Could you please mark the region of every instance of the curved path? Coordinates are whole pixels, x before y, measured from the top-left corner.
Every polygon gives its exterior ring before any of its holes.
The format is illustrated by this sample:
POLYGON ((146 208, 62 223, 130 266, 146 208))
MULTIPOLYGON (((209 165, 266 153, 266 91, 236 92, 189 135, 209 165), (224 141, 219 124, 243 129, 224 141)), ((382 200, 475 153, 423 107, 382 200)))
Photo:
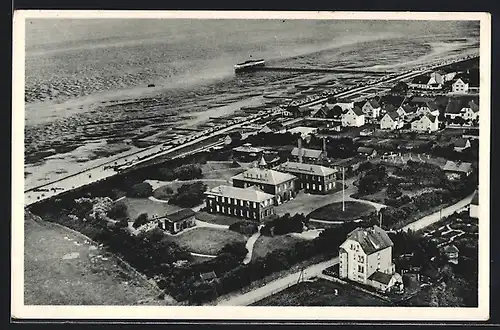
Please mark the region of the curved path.
POLYGON ((205 227, 219 229, 227 230, 229 229, 229 225, 225 225, 215 224, 195 219, 196 227, 205 227))
POLYGON ((199 254, 199 253, 190 252, 191 255, 197 257, 212 258, 216 258, 216 256, 214 255, 199 254))
POLYGON ((253 252, 254 245, 260 236, 261 235, 260 231, 263 226, 264 225, 259 225, 258 228, 257 232, 252 235, 248 240, 245 246, 248 252, 243 261, 243 264, 247 264, 251 261, 253 252))

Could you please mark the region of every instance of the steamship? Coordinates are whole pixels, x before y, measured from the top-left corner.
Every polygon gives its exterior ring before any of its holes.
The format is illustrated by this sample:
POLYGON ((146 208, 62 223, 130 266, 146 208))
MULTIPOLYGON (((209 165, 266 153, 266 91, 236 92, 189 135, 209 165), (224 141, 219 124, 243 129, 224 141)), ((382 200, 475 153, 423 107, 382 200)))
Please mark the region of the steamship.
POLYGON ((265 66, 265 60, 263 59, 259 59, 257 60, 248 60, 244 62, 234 65, 234 69, 236 73, 248 71, 251 71, 258 67, 262 67, 265 66))

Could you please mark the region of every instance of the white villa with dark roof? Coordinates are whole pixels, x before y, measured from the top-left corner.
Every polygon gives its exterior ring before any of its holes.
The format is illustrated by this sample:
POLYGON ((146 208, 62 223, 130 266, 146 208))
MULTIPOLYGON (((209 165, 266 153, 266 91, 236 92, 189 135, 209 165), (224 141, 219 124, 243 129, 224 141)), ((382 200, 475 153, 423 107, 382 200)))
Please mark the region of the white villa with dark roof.
POLYGON ((346 127, 347 126, 360 127, 364 125, 365 123, 365 115, 362 110, 358 107, 357 106, 353 108, 348 110, 347 112, 342 115, 342 126, 346 127))
POLYGON ((370 118, 378 118, 380 115, 381 106, 380 105, 376 99, 370 99, 365 102, 362 108, 362 110, 365 115, 366 116, 370 118))
POLYGON ((274 205, 275 196, 261 191, 256 187, 241 188, 224 185, 222 185, 205 192, 206 198, 206 210, 210 213, 217 213, 241 218, 254 220, 259 222, 275 214, 274 205))
POLYGON ((384 292, 390 290, 394 287, 402 289, 403 284, 401 276, 395 272, 395 266, 392 259, 392 251, 393 243, 386 232, 377 226, 367 228, 357 228, 350 233, 345 241, 339 246, 339 277, 374 287, 379 290, 384 292))
POLYGON ((299 162, 287 162, 281 165, 276 168, 280 171, 292 174, 298 178, 296 185, 296 189, 303 189, 307 192, 324 194, 336 188, 337 170, 332 168, 319 165, 301 163, 299 162))
POLYGON ((389 112, 384 115, 380 121, 380 129, 387 130, 393 130, 402 128, 404 124, 404 122, 397 112, 393 111, 394 112, 389 112))
POLYGON ((439 123, 438 118, 437 116, 433 116, 429 114, 426 114, 417 119, 412 122, 411 123, 411 130, 419 132, 434 132, 438 130, 439 128, 439 123))

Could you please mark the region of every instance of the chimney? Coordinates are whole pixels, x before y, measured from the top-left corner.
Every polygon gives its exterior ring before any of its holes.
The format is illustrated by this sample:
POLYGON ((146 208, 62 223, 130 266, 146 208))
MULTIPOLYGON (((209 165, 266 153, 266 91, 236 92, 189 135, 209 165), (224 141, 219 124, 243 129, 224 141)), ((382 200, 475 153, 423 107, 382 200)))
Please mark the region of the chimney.
POLYGON ((299 163, 302 163, 302 150, 303 152, 302 145, 302 139, 300 136, 298 139, 298 159, 299 163))
POLYGON ((323 138, 323 152, 326 157, 327 152, 326 145, 326 138, 323 138))

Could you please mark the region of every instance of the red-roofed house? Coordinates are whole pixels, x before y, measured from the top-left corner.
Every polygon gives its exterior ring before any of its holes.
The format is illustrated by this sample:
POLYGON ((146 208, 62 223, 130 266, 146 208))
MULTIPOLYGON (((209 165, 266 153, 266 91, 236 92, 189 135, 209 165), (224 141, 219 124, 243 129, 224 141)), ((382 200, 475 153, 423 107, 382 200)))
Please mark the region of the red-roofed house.
POLYGON ((395 286, 402 287, 402 280, 400 275, 395 272, 395 266, 392 259, 392 251, 393 243, 386 232, 377 226, 367 228, 357 228, 350 233, 345 241, 339 246, 339 278, 345 278, 360 283, 372 286, 382 291, 387 291, 395 286))
POLYGON ((342 126, 351 126, 360 127, 364 125, 365 123, 365 116, 361 108, 357 107, 354 107, 354 108, 347 111, 342 117, 342 126))

